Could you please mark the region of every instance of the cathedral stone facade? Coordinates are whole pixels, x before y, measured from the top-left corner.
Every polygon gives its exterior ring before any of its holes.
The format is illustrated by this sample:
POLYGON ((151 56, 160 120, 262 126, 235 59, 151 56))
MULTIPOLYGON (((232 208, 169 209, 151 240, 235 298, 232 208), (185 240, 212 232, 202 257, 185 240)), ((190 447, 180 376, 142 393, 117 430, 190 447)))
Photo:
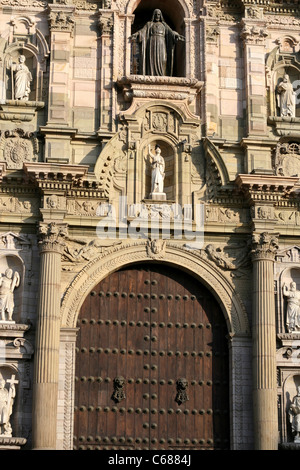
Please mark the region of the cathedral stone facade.
POLYGON ((300 7, 297 0, 52 0, 0 0, 0 449, 116 450, 157 449, 188 451, 202 449, 260 450, 297 449, 300 444, 300 91, 300 7))

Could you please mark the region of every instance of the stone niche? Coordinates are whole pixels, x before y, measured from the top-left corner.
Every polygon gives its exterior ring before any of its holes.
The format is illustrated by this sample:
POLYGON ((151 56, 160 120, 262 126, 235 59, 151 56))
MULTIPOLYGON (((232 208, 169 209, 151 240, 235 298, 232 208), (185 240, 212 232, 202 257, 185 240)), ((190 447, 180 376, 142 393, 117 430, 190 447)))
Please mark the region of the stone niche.
POLYGON ((281 427, 282 441, 279 447, 283 450, 300 450, 300 435, 298 429, 300 429, 300 419, 297 418, 298 410, 300 413, 300 374, 288 369, 283 371, 281 375, 282 384, 281 405, 282 413, 280 427, 281 427))
POLYGON ((278 46, 269 53, 266 63, 267 80, 268 90, 268 100, 269 114, 268 123, 273 126, 276 134, 280 136, 300 137, 300 106, 297 97, 300 79, 299 44, 297 40, 290 36, 286 36, 277 40, 278 46))
POLYGON ((0 68, 0 116, 1 120, 29 122, 33 120, 36 116, 37 111, 41 110, 44 106, 48 73, 46 60, 49 55, 49 50, 48 45, 44 36, 36 27, 36 23, 32 18, 25 15, 12 17, 8 30, 2 32, 1 36, 2 42, 2 46, 0 52, 1 61, 0 68))

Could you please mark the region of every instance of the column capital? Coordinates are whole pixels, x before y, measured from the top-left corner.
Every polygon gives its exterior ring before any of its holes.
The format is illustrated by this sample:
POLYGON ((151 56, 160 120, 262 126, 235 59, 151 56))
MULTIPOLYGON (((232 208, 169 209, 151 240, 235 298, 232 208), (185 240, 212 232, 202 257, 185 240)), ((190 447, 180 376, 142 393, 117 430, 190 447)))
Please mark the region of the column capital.
POLYGON ((273 261, 275 260, 275 255, 279 246, 278 245, 278 239, 279 233, 272 233, 265 232, 261 233, 252 233, 252 261, 266 260, 273 261))
POLYGON ((39 244, 41 252, 55 252, 61 255, 64 250, 65 246, 64 240, 68 235, 68 224, 64 223, 49 222, 51 223, 40 222, 39 227, 39 244))

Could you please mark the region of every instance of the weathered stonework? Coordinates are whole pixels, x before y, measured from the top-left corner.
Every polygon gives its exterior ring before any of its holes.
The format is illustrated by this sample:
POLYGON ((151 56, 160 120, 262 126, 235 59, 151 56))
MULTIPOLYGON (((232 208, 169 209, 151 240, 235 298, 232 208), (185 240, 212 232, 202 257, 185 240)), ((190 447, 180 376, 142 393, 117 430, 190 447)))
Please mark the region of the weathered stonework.
MULTIPOLYGON (((19 275, 20 283, 13 293, 14 306, 13 323, 0 322, 1 372, 5 380, 15 376, 17 392, 11 417, 12 437, 1 437, 0 449, 72 449, 75 393, 79 384, 75 382, 77 322, 84 301, 99 282, 120 269, 139 263, 172 266, 194 276, 218 302, 227 326, 229 362, 230 418, 230 448, 236 450, 298 448, 295 426, 288 413, 300 382, 300 313, 298 326, 298 291, 300 287, 300 228, 299 197, 300 157, 299 56, 300 34, 299 5, 295 2, 171 0, 146 2, 142 0, 77 0, 51 3, 33 0, 0 0, 0 269, 2 276, 8 268, 19 275), (182 38, 174 46, 173 76, 139 76, 140 50, 130 38, 152 18, 152 8, 160 9, 171 29, 182 38), (149 161, 149 148, 159 147, 164 160, 163 193, 151 193, 153 171, 149 161), (287 75, 293 89, 289 96, 280 94, 278 86, 287 75), (198 212, 202 215, 198 245, 193 245, 186 235, 199 229, 198 212), (15 99, 15 87, 22 83, 25 99, 15 99), (16 82, 16 65, 26 62, 16 82), (169 236, 161 238, 164 229, 169 236)), ((178 406, 184 405, 192 392, 177 385, 178 406)), ((122 402, 128 390, 115 382, 115 405, 122 402)))

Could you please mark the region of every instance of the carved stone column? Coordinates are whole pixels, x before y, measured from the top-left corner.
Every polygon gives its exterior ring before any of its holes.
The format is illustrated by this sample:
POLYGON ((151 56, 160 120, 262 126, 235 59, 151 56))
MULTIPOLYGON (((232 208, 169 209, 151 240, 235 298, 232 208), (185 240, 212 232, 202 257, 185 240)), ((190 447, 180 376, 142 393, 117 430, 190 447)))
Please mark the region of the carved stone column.
POLYGON ((276 235, 265 233, 253 233, 253 249, 252 253, 253 269, 253 387, 254 422, 255 450, 277 450, 278 445, 277 389, 276 374, 276 337, 275 314, 274 283, 273 267, 275 258, 276 249, 278 248, 276 235))
POLYGON ((46 449, 51 450, 56 449, 56 437, 58 386, 60 327, 60 288, 61 266, 61 255, 64 245, 64 238, 67 234, 67 224, 54 223, 40 223, 40 280, 38 310, 38 319, 36 337, 33 396, 33 449, 38 450, 46 449))

